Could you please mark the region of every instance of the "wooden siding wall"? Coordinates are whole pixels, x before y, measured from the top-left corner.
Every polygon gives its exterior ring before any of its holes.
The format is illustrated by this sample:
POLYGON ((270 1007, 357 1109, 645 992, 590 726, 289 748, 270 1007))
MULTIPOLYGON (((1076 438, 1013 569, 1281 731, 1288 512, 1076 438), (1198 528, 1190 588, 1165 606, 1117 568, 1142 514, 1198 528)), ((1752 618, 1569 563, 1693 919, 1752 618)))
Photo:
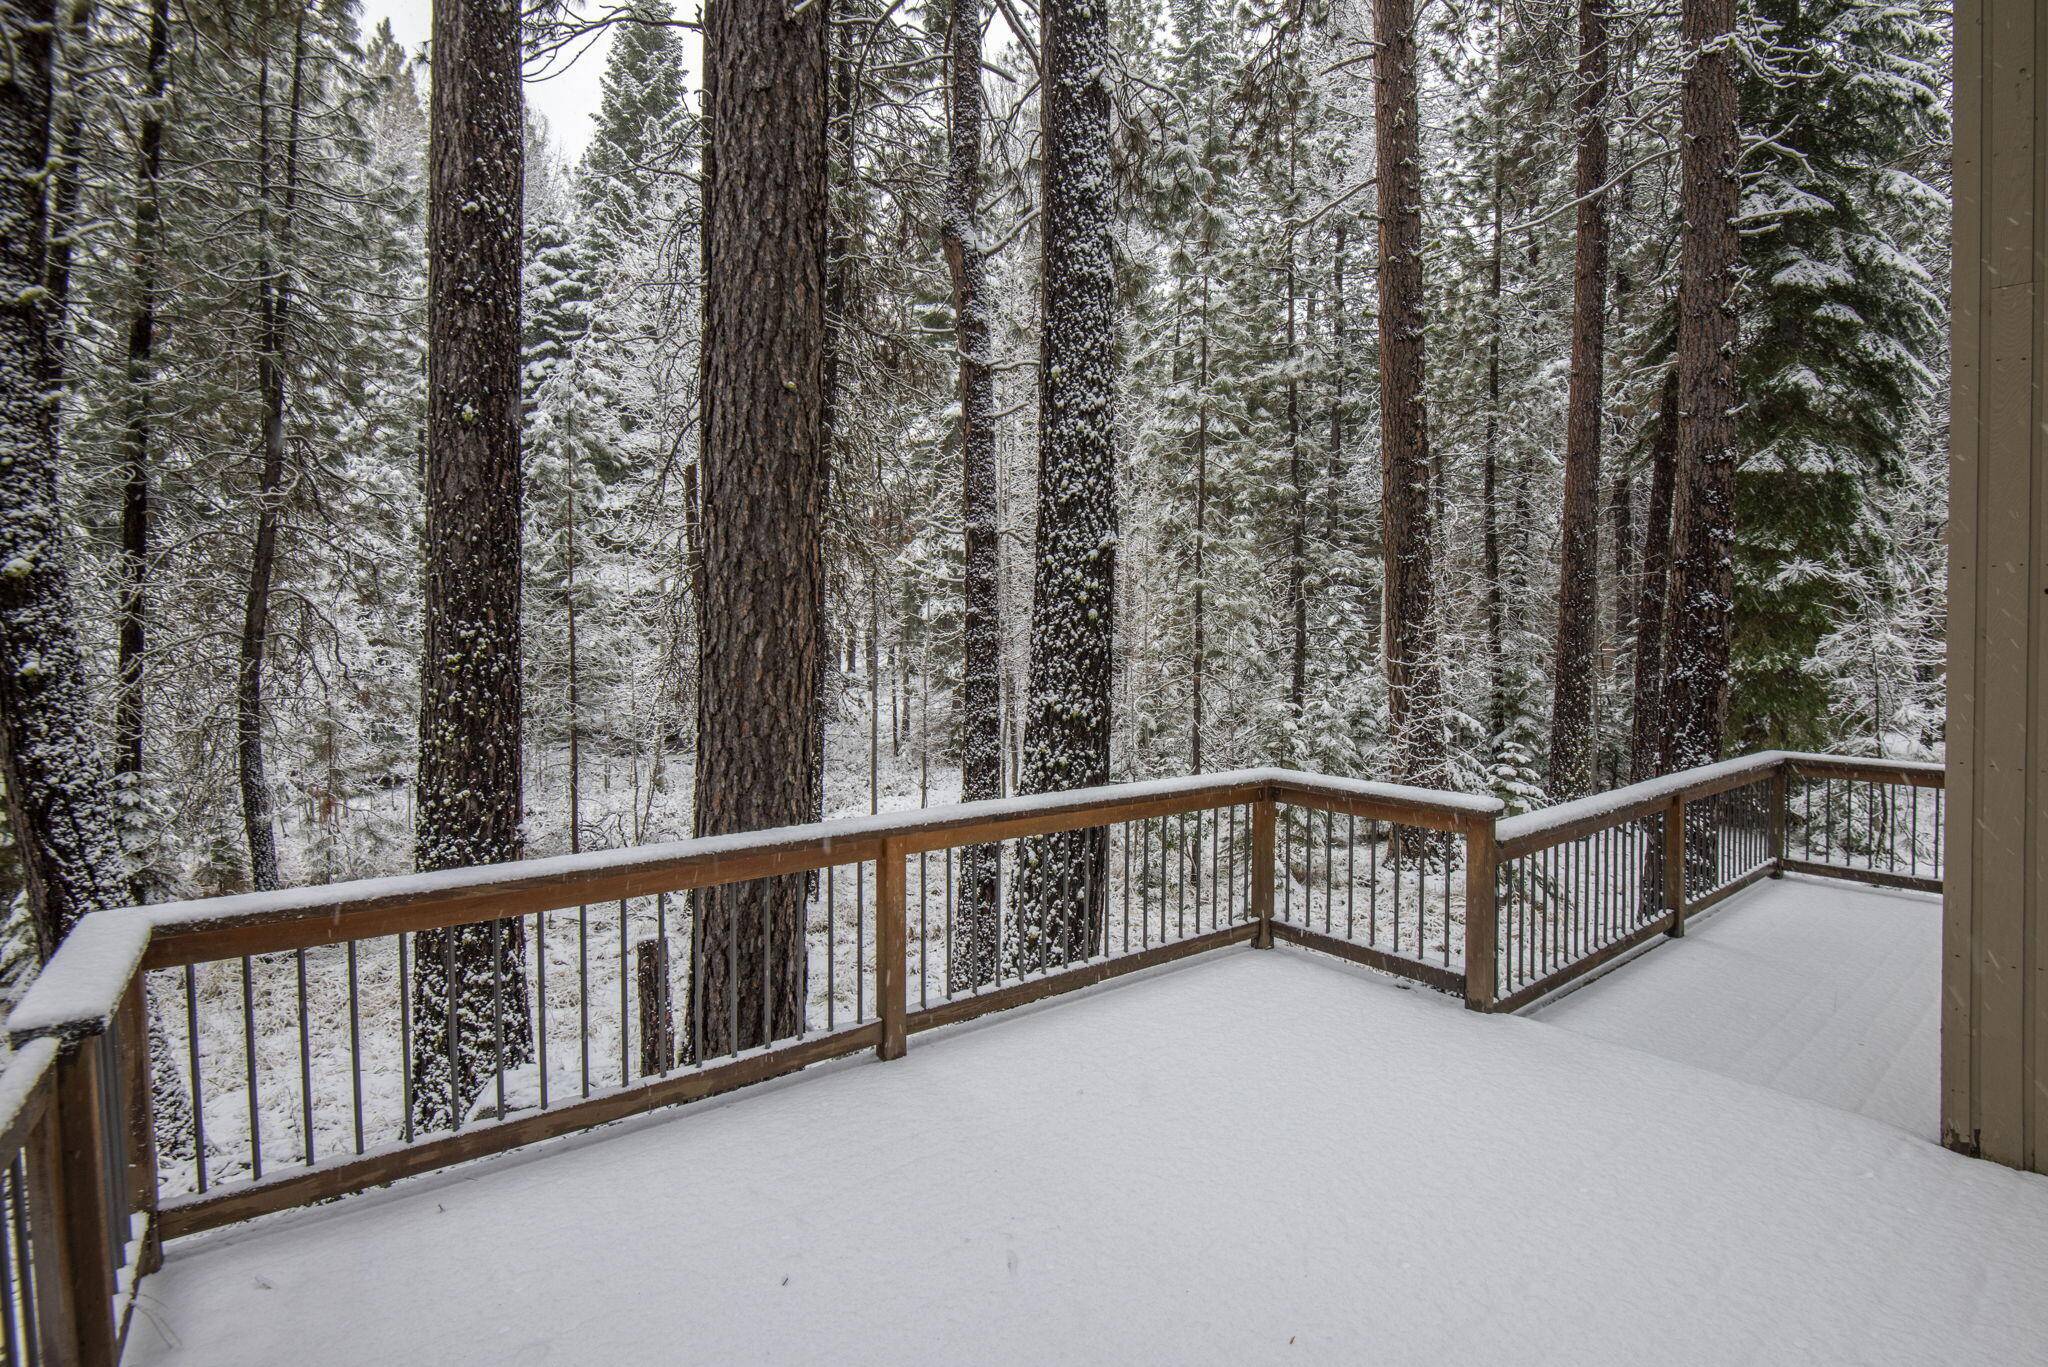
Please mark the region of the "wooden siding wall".
POLYGON ((1944 942, 1942 1038, 1942 1125, 1946 1144, 2013 1166, 2048 1172, 2048 462, 2048 374, 2044 374, 2044 262, 2048 262, 2048 8, 2039 0, 1958 0, 1955 16, 1955 218, 1948 752, 1951 800, 1944 942))

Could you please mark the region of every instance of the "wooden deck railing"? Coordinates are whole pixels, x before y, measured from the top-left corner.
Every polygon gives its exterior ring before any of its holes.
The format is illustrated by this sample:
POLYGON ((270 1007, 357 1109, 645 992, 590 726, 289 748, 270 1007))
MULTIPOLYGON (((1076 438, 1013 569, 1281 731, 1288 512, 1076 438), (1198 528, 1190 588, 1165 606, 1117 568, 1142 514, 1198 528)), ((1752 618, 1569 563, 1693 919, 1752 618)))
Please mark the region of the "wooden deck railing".
POLYGON ((162 1240, 373 1186, 649 1110, 713 1095, 864 1050, 900 1057, 911 1035, 1224 946, 1288 940, 1458 995, 1474 1010, 1516 1010, 1588 976, 1760 878, 1789 869, 1906 887, 1939 887, 1942 772, 1938 766, 1768 752, 1506 820, 1495 800, 1262 768, 506 865, 98 913, 73 933, 8 1022, 18 1052, 0 1077, 0 1255, 7 1362, 115 1363, 136 1281, 156 1265, 162 1240), (432 1073, 441 1043, 415 1008, 426 936, 458 926, 489 926, 494 991, 512 969, 525 978, 531 1050, 507 1042, 504 1009, 468 1032, 451 996, 448 1057, 483 1058, 491 1077, 473 1101, 432 1073), (741 1019, 734 958, 722 978, 702 956, 745 935, 705 936, 699 921, 716 905, 800 906, 802 953, 762 956, 761 1020, 741 1019), (191 1103, 193 1134, 154 1135, 148 1078, 152 1027, 191 1103), (688 992, 709 971, 724 999, 688 992))

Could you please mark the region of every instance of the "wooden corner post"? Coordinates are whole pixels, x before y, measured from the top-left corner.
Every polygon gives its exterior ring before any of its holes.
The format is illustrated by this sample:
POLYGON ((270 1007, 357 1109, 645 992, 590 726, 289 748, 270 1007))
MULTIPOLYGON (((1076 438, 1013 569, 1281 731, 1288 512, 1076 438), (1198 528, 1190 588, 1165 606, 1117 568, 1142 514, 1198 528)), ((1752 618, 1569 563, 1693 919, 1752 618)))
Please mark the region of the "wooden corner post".
POLYGON ((900 841, 885 838, 877 861, 876 878, 877 920, 876 949, 876 995, 881 1035, 876 1051, 879 1059, 890 1060, 902 1057, 906 1049, 907 986, 906 981, 906 876, 905 853, 900 841))
MULTIPOLYGON (((111 1306, 115 1283, 108 1185, 104 1173, 107 1152, 100 1035, 65 1041, 56 1063, 55 1110, 57 1132, 55 1186, 57 1283, 65 1309, 57 1317, 70 1332, 59 1346, 54 1361, 79 1367, 116 1367, 119 1357, 111 1306)), ((47 1282, 38 1289, 47 1294, 53 1287, 47 1282)))
POLYGON ((1672 918, 1667 934, 1675 938, 1685 934, 1686 896, 1686 869, 1685 797, 1681 794, 1674 797, 1665 812, 1663 872, 1666 907, 1672 918))
POLYGON ((1251 851, 1248 871, 1251 880, 1249 906, 1258 927, 1254 942, 1256 948, 1271 949, 1273 942, 1272 925, 1276 868, 1275 849, 1276 804, 1269 796, 1255 800, 1251 805, 1251 851))
POLYGON ((1465 1003, 1468 1009, 1483 1011, 1492 1009, 1498 997, 1496 950, 1497 937, 1496 880, 1497 856, 1495 819, 1489 816, 1469 822, 1463 832, 1466 855, 1464 948, 1465 956, 1465 1003))

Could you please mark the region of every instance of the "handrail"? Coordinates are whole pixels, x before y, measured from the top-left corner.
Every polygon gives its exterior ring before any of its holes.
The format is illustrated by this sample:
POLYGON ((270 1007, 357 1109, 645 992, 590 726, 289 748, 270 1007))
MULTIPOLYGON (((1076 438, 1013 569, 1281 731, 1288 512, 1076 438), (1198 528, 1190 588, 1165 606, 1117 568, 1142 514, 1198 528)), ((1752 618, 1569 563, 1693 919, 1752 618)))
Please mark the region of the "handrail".
MULTIPOLYGON (((1260 800, 1291 770, 1249 769, 1193 777, 1108 785, 1035 796, 982 801, 518 862, 154 905, 146 909, 154 928, 146 968, 172 967, 234 953, 267 953, 414 930, 431 929, 818 869, 878 858, 887 843, 905 854, 1054 833, 1097 824, 1260 800)), ((1397 798, 1406 791, 1391 785, 1369 785, 1397 798)))
POLYGON ((0 1160, 34 1150, 30 1185, 44 1236, 36 1291, 51 1293, 52 1361, 115 1362, 123 1313, 95 1314, 93 1300, 123 1257, 124 1219, 141 1216, 134 1271, 153 1267, 156 1239, 374 1184, 656 1106, 696 1099, 870 1047, 887 1059, 903 1052, 905 1036, 1224 946, 1287 939, 1457 992, 1476 1010, 1513 1010, 1612 962, 1657 934, 1682 934, 1686 914, 1786 868, 1922 887, 1935 880, 1786 858, 1786 791, 1791 780, 1941 789, 1941 764, 1768 750, 1510 818, 1496 799, 1266 767, 902 812, 621 850, 94 913, 74 930, 6 1022, 18 1052, 0 1074, 0 1160), (148 971, 481 922, 869 862, 875 866, 875 1013, 868 1021, 733 1056, 730 1061, 600 1092, 556 1109, 513 1115, 351 1160, 346 1155, 224 1191, 157 1204, 143 977, 148 971), (1056 968, 928 1006, 907 998, 904 970, 907 865, 922 869, 921 855, 1174 816, 1186 817, 1248 809, 1242 912, 1158 945, 1110 956, 1105 944, 1056 968), (1275 809, 1285 805, 1449 833, 1463 841, 1464 965, 1419 964, 1275 919, 1275 809), (1659 816, 1664 908, 1535 981, 1501 992, 1498 939, 1509 916, 1495 901, 1512 862, 1659 816), (1691 804, 1734 821, 1745 859, 1687 901, 1684 833, 1691 804))

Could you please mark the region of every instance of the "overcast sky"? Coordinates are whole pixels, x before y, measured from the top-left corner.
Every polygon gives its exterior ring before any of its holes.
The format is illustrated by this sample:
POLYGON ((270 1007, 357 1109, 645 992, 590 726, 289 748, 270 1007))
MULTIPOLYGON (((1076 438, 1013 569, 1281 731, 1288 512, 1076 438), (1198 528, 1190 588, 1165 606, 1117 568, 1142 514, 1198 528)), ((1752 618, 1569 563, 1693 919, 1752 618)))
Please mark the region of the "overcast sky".
MULTIPOLYGON (((543 79, 529 79, 526 95, 528 107, 546 116, 556 145, 572 163, 580 156, 589 139, 610 32, 606 29, 593 39, 566 67, 554 62, 543 79)), ((431 0, 363 0, 363 25, 366 36, 382 20, 389 17, 398 40, 415 53, 428 39, 431 28, 431 0)))

